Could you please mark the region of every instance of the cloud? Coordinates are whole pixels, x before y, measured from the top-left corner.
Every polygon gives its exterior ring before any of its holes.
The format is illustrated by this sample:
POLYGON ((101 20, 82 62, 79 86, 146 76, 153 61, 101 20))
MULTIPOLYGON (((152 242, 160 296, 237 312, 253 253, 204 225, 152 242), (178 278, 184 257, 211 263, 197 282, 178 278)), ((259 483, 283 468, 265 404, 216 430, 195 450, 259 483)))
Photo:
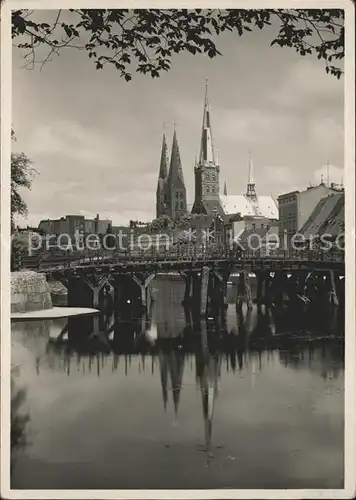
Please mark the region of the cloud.
POLYGON ((98 130, 83 125, 78 122, 68 121, 58 121, 51 124, 45 124, 37 127, 31 135, 29 141, 29 154, 35 157, 41 156, 46 154, 59 155, 74 160, 83 161, 92 164, 104 163, 112 165, 115 163, 115 152, 112 143, 98 130))
POLYGON ((258 144, 265 144, 278 143, 290 139, 292 135, 296 133, 299 127, 299 123, 291 118, 291 116, 279 111, 242 108, 244 109, 226 110, 221 112, 219 118, 219 125, 218 136, 223 139, 234 142, 242 143, 252 147, 258 144))
POLYGON ((311 104, 322 101, 331 103, 333 101, 339 104, 343 102, 343 81, 326 73, 325 68, 323 64, 315 64, 315 61, 309 58, 302 58, 286 70, 280 81, 280 85, 271 93, 271 101, 277 104, 290 108, 298 109, 302 108, 307 109, 311 104))
POLYGON ((310 120, 308 130, 310 143, 313 148, 325 157, 329 156, 337 151, 343 157, 344 141, 344 130, 343 123, 338 121, 335 117, 324 117, 316 116, 310 120))

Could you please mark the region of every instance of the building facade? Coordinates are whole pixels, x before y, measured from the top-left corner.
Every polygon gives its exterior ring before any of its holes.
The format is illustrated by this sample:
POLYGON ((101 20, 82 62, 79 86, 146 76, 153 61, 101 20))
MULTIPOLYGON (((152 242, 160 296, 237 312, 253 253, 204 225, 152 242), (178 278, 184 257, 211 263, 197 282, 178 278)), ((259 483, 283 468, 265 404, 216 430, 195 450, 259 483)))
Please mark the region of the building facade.
POLYGON ((287 241, 290 241, 294 234, 300 231, 303 226, 308 220, 319 203, 323 198, 340 193, 342 189, 332 185, 328 187, 322 182, 317 186, 312 186, 303 191, 295 191, 283 194, 278 197, 279 229, 279 237, 282 238, 287 236, 287 241))
POLYGON ((74 237, 76 233, 85 234, 104 234, 106 233, 111 222, 110 220, 101 220, 98 213, 94 219, 87 219, 81 215, 67 215, 58 219, 51 219, 41 220, 38 226, 39 230, 47 234, 58 235, 63 234, 67 234, 71 237, 74 237))

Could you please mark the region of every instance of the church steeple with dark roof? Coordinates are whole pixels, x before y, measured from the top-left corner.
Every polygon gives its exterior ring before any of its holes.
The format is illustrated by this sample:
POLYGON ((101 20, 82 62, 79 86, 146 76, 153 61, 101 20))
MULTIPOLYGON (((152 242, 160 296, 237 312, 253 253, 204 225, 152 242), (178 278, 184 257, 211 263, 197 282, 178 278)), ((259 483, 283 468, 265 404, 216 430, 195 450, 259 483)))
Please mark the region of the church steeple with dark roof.
POLYGON ((211 122, 211 115, 208 94, 208 86, 206 81, 205 90, 202 129, 201 135, 199 159, 197 164, 194 169, 195 177, 195 198, 192 210, 192 214, 202 214, 211 215, 213 210, 220 207, 220 197, 219 178, 220 166, 218 165, 217 156, 214 150, 211 122))
POLYGON ((186 189, 185 187, 183 171, 178 142, 176 129, 174 129, 170 165, 167 182, 168 200, 168 214, 173 220, 185 215, 187 210, 186 195, 186 189))
POLYGON ((168 151, 166 137, 164 132, 162 141, 161 156, 160 162, 159 175, 157 184, 156 197, 156 216, 157 218, 166 213, 167 208, 166 206, 167 200, 166 185, 167 181, 168 169, 168 151))
POLYGON ((203 120, 202 127, 201 144, 199 160, 199 164, 211 163, 215 163, 215 159, 210 118, 210 109, 208 97, 208 85, 206 80, 205 93, 204 103, 203 120))
POLYGON ((182 167, 176 130, 174 130, 171 155, 169 172, 168 177, 169 185, 173 188, 180 188, 185 189, 184 179, 182 167))
POLYGON ((161 157, 160 164, 159 177, 164 179, 167 177, 168 169, 168 151, 166 137, 164 132, 162 142, 161 157))

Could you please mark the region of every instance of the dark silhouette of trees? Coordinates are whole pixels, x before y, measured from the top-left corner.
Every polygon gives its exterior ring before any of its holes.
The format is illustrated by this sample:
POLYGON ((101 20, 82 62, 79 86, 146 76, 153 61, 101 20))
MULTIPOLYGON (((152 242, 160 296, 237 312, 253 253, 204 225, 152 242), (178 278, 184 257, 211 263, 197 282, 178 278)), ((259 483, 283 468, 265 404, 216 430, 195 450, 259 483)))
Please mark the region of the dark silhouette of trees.
MULTIPOLYGON (((11 155, 11 231, 14 231, 15 227, 15 216, 18 215, 27 216, 27 205, 20 192, 21 188, 30 189, 34 173, 35 173, 31 160, 23 153, 18 153, 12 152, 11 155)), ((17 141, 13 130, 12 131, 12 140, 17 141)))
POLYGON ((53 11, 53 19, 49 22, 39 21, 36 11, 16 10, 12 12, 12 34, 14 45, 22 50, 26 67, 33 68, 37 62, 42 66, 49 61, 64 48, 75 48, 84 52, 93 62, 98 70, 107 65, 113 65, 126 81, 130 81, 134 72, 149 74, 153 77, 159 77, 162 71, 170 70, 172 55, 187 51, 192 54, 202 53, 211 58, 221 55, 217 45, 217 35, 227 31, 234 32, 241 36, 256 29, 264 29, 272 25, 270 44, 293 49, 303 56, 313 55, 325 62, 326 71, 340 79, 342 72, 341 61, 344 57, 344 11, 340 9, 329 10, 325 9, 261 9, 208 10, 196 9, 192 10, 182 9, 169 10, 127 9, 114 10, 108 9, 72 9, 68 11, 53 11), (43 46, 47 49, 43 57, 43 46))

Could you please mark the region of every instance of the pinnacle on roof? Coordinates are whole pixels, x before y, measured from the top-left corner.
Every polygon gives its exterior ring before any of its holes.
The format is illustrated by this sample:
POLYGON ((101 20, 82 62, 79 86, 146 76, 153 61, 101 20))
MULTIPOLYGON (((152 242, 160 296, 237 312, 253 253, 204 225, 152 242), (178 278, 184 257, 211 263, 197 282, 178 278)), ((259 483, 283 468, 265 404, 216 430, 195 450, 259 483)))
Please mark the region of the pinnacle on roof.
POLYGON ((204 104, 203 121, 202 127, 201 146, 199 159, 199 163, 202 164, 208 162, 215 163, 215 159, 213 146, 211 125, 210 118, 210 110, 208 98, 208 86, 206 81, 205 96, 204 104))
POLYGON ((224 191, 223 193, 226 197, 227 195, 227 184, 225 179, 224 186, 224 191))
POLYGON ((253 175, 253 164, 251 152, 249 152, 249 165, 248 180, 248 184, 254 184, 253 175))

